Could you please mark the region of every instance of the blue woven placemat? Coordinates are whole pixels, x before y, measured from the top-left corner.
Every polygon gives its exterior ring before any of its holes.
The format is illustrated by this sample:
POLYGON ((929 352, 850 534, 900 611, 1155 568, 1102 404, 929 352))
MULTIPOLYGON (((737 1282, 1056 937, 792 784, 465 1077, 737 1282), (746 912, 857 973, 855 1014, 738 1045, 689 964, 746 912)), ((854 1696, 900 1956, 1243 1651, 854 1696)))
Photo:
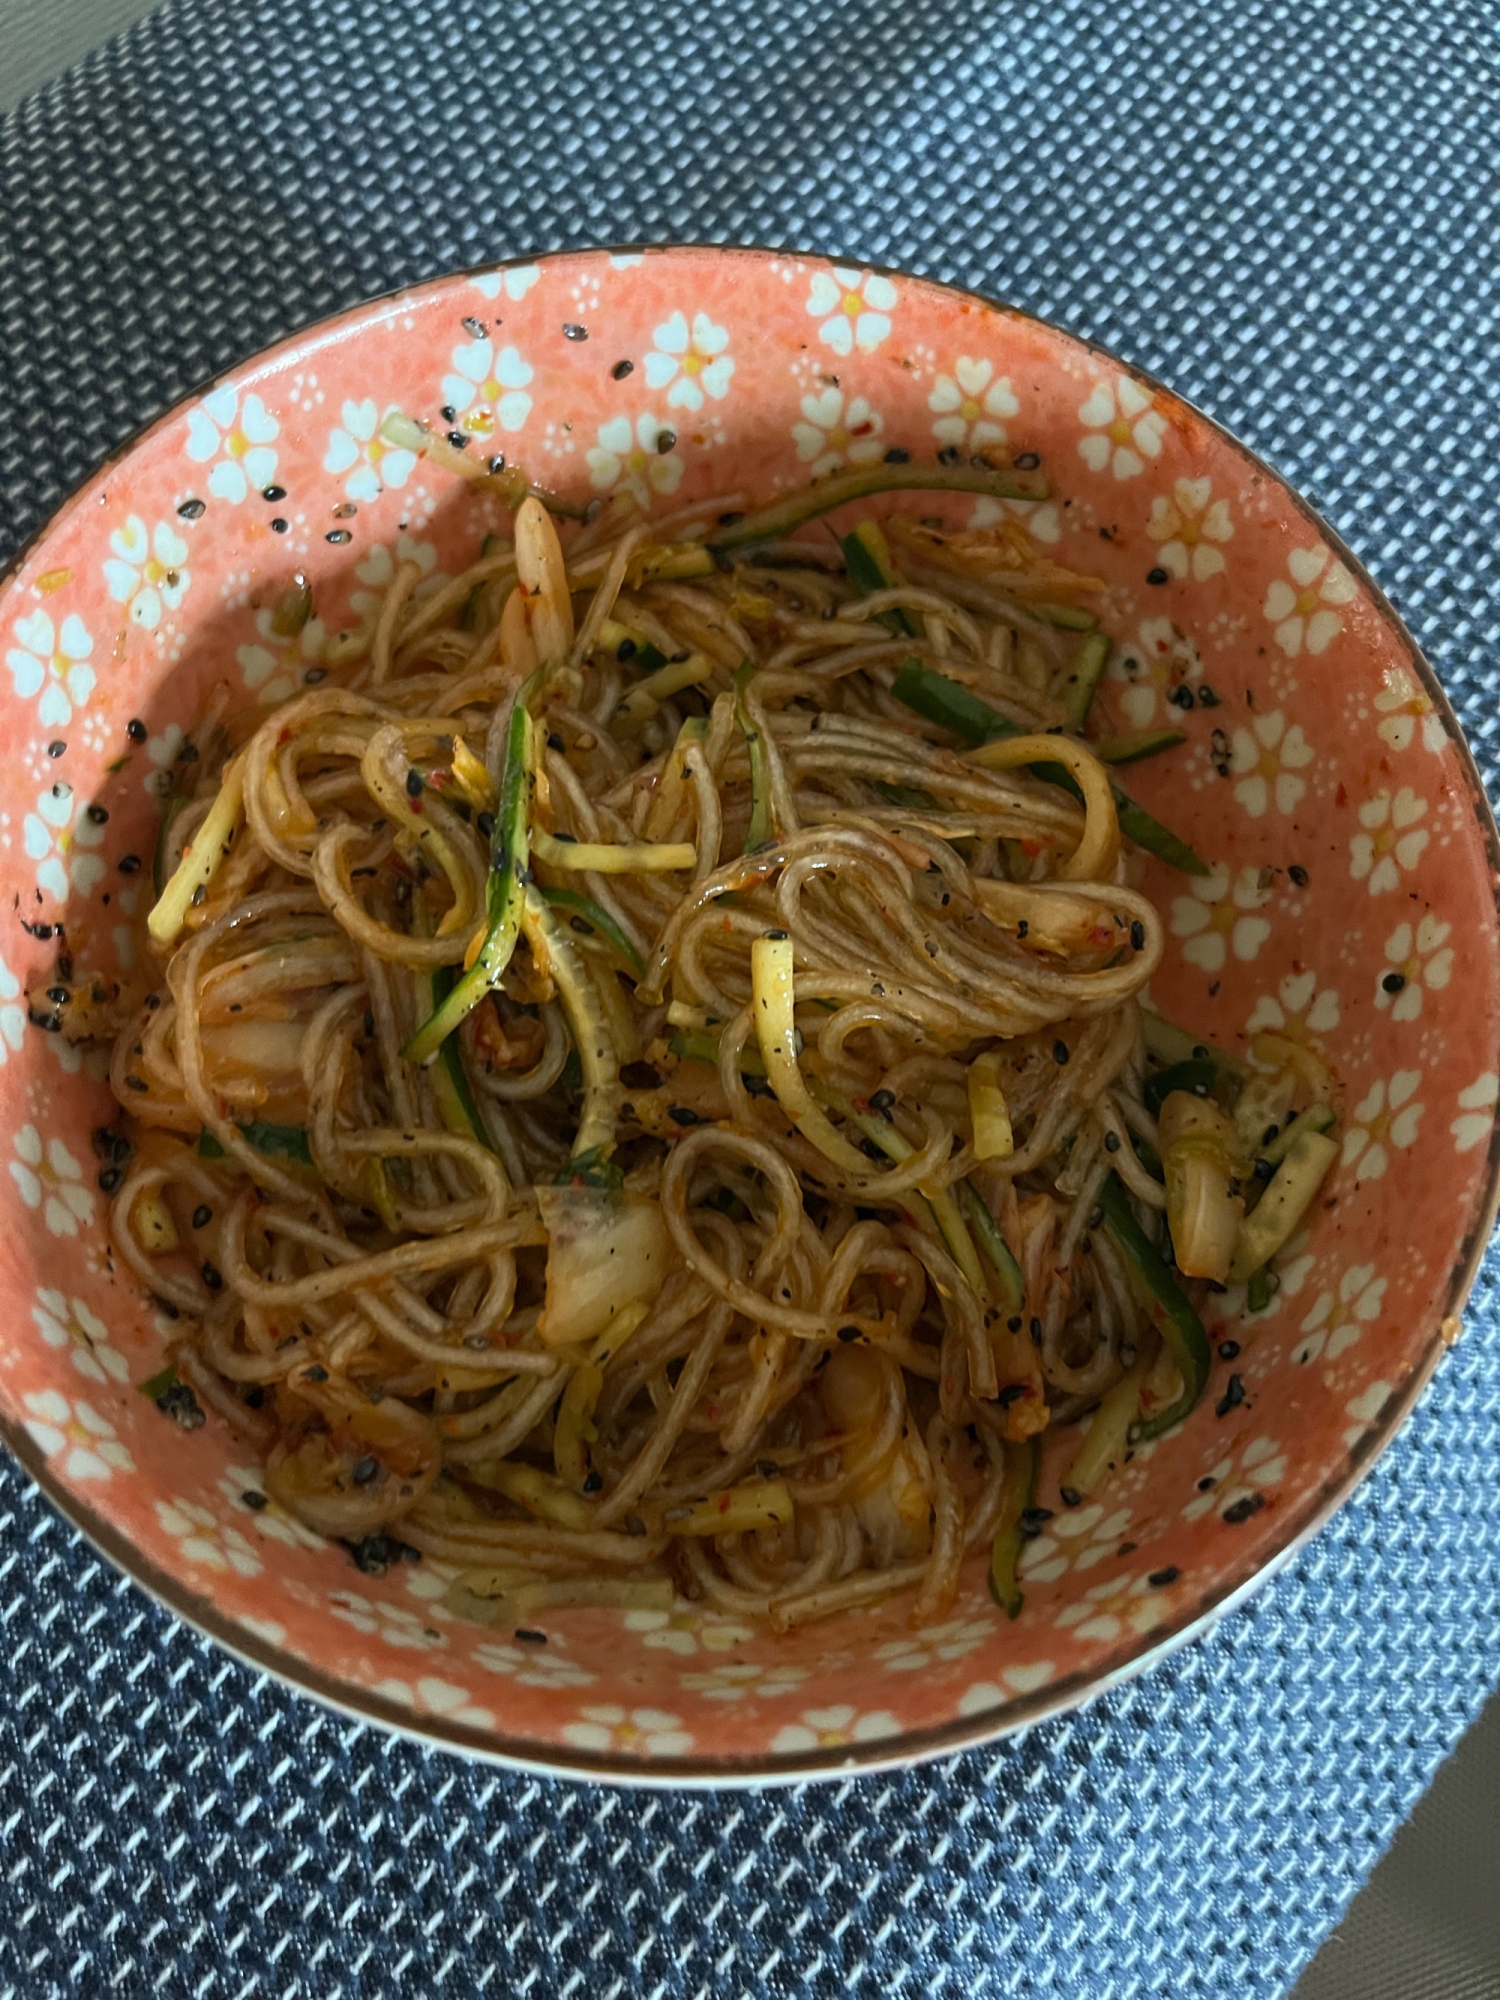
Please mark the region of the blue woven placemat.
MULTIPOLYGON (((0 560, 133 427, 212 373, 316 315, 453 265, 588 242, 682 238, 784 242, 954 279, 1052 316, 1166 378, 1263 451, 1325 511, 1396 598, 1444 679, 1497 791, 1496 631, 1500 631, 1500 403, 1494 394, 1496 181, 1489 168, 1500 99, 1492 9, 1409 0, 1114 0, 915 0, 649 8, 640 1, 178 0, 0 125, 0 560)), ((898 1777, 748 1796, 649 1796, 508 1777, 347 1724, 225 1660, 100 1565, 9 1465, 0 1471, 0 1995, 420 2000, 436 1995, 639 1997, 1049 1995, 1061 2000, 1282 1996, 1500 1673, 1500 1266, 1492 1255, 1461 1342, 1404 1435, 1349 1508, 1254 1606, 1142 1682, 1012 1744, 898 1777)))

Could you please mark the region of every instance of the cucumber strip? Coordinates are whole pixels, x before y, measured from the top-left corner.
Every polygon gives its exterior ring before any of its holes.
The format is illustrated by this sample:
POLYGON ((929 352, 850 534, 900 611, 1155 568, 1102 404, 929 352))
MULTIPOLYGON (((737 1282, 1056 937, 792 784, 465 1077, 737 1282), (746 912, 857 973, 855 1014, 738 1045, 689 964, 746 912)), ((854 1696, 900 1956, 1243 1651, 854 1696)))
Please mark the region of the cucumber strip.
POLYGON ((1082 731, 1110 653, 1110 640, 1106 634, 1094 631, 1082 642, 1067 682, 1065 714, 1068 727, 1076 733, 1082 731))
POLYGON ((667 664, 666 657, 659 649, 634 628, 615 619, 607 618, 600 625, 597 638, 598 649, 610 652, 620 662, 630 661, 643 673, 649 675, 667 664))
POLYGON ((162 1370, 137 1385, 138 1391, 152 1401, 158 1401, 163 1397, 176 1385, 178 1378, 175 1362, 169 1362, 162 1370))
POLYGON ((715 673, 717 663, 705 654, 697 651, 684 660, 665 664, 628 690, 617 705, 615 718, 628 722, 646 722, 657 712, 661 703, 682 690, 699 685, 715 673))
POLYGON ((997 1223, 973 1184, 966 1179, 958 1184, 959 1204, 982 1254, 987 1259, 999 1278, 1005 1295, 1003 1303, 1011 1313, 1019 1311, 1024 1299, 1024 1276, 997 1223))
POLYGON ((783 538, 803 524, 849 503, 878 493, 902 490, 965 492, 1036 501, 1048 499, 1050 490, 1044 479, 977 467, 883 464, 824 479, 720 529, 709 548, 727 551, 758 542, 783 538))
POLYGON ((1139 1226, 1119 1177, 1112 1173, 1100 1190, 1099 1201, 1106 1224, 1127 1263, 1139 1299, 1176 1362, 1184 1385, 1178 1401, 1141 1425, 1140 1436, 1157 1436, 1187 1416, 1200 1400, 1211 1370, 1210 1346, 1202 1322, 1161 1257, 1139 1226))
POLYGON ((1065 1484, 1083 1496, 1090 1496, 1124 1458, 1128 1445, 1129 1434, 1139 1412, 1141 1391, 1155 1357, 1142 1354, 1130 1370, 1107 1392, 1095 1414, 1088 1433, 1067 1474, 1065 1484))
POLYGON ((1015 1455, 1014 1480, 1012 1485, 1011 1468, 1007 1466, 1005 1507, 992 1539, 988 1582, 992 1599, 1014 1621, 1024 1608, 1024 1596, 1017 1573, 1022 1541, 1021 1527, 1024 1514, 1034 1505, 1041 1456, 1035 1437, 1022 1444, 1007 1446, 1007 1455, 1015 1455))
MULTIPOLYGON (((956 733, 973 747, 1023 732, 1016 725, 969 690, 913 658, 903 663, 892 686, 893 696, 916 713, 956 733)), ((1193 850, 1124 793, 1112 787, 1120 829, 1133 843, 1187 875, 1206 876, 1211 870, 1193 850)), ((1030 767, 1035 776, 1080 798, 1079 788, 1069 772, 1060 764, 1040 763, 1030 767)))
MULTIPOLYGON (((241 1135, 252 1148, 270 1157, 278 1157, 309 1166, 313 1164, 306 1128, 263 1121, 251 1121, 237 1127, 241 1135)), ((197 1146, 199 1157, 206 1159, 222 1159, 228 1156, 215 1135, 205 1127, 200 1133, 197 1146)))
POLYGON ((1319 1104, 1311 1107, 1289 1122, 1281 1133, 1268 1144, 1257 1149, 1258 1157, 1273 1165, 1278 1165, 1285 1159, 1304 1132, 1320 1134, 1330 1131, 1336 1122, 1334 1113, 1329 1107, 1319 1104))
POLYGON ((768 763, 761 734, 751 718, 745 696, 746 687, 755 670, 754 663, 747 658, 736 672, 733 684, 735 718, 745 737, 749 759, 752 800, 752 811, 745 846, 747 854, 765 846, 772 835, 768 763))
POLYGON ((529 860, 529 811, 535 783, 531 720, 524 700, 529 684, 515 698, 507 734, 495 825, 491 840, 491 866, 487 888, 487 927, 477 958, 403 1048, 403 1055, 414 1062, 431 1063, 447 1037, 500 981, 514 951, 520 931, 524 886, 529 860))
POLYGON ((1337 1142, 1322 1133, 1306 1130, 1299 1134, 1255 1208, 1242 1222, 1229 1269, 1229 1283, 1244 1283, 1279 1251, 1297 1228, 1341 1150, 1337 1142))
POLYGON ((148 917, 147 929, 158 945, 170 945, 180 933, 188 911, 201 889, 205 891, 232 843, 241 815, 245 757, 243 752, 225 769, 217 796, 148 917))
POLYGON ((1250 1066, 1242 1059, 1201 1037, 1195 1036, 1159 1014, 1142 1009, 1142 1025, 1147 1051, 1156 1060, 1166 1065, 1176 1065, 1192 1060, 1208 1059, 1225 1075, 1242 1081, 1251 1074, 1250 1066))
MULTIPOLYGON (((972 1236, 952 1190, 947 1188, 933 1189, 924 1187, 919 1190, 956 1264, 976 1294, 982 1299, 986 1296, 983 1272, 972 1236)), ((859 1113, 842 1101, 830 1099, 840 1111, 897 1165, 905 1164, 915 1149, 889 1120, 874 1115, 859 1113)), ((1004 1277, 1003 1266, 996 1265, 1004 1277)))
MULTIPOLYGON (((841 539, 847 573, 852 584, 864 596, 898 587, 901 581, 893 563, 884 533, 878 523, 868 520, 841 539)), ((918 625, 903 607, 895 606, 875 614, 877 620, 893 633, 909 637, 918 637, 918 625)))
POLYGON ((1247 1309, 1253 1312, 1263 1311, 1270 1305, 1273 1295, 1268 1267, 1262 1266, 1252 1274, 1247 1282, 1247 1309))
POLYGON ((1219 1073, 1211 1058, 1192 1058, 1146 1076, 1142 1092, 1143 1101, 1153 1117, 1159 1117, 1166 1098, 1174 1092, 1180 1091, 1207 1097, 1219 1080, 1219 1073))
POLYGON ((794 947, 790 938, 784 933, 755 938, 751 951, 753 1009, 758 1040, 770 1085, 785 1115, 812 1145, 842 1171, 864 1178, 870 1173, 870 1162, 853 1144, 839 1133, 814 1099, 798 1065, 795 1021, 794 947))
POLYGON ((614 1146, 619 1098, 619 1057, 607 1021, 583 958, 537 888, 526 888, 520 920, 538 962, 555 980, 579 1060, 583 1090, 583 1105, 572 1149, 573 1160, 594 1152, 606 1157, 614 1146))
POLYGON ((534 829, 530 837, 530 848, 536 859, 552 867, 577 872, 594 872, 611 874, 676 872, 696 866, 697 851, 693 843, 633 843, 577 842, 534 829))
MULTIPOLYGON (((681 1060, 697 1060, 716 1067, 719 1059, 719 1038, 716 1032, 705 1030, 679 1030, 672 1035, 668 1044, 669 1051, 681 1060)), ((742 1074, 765 1076, 765 1067, 756 1047, 747 1044, 741 1050, 740 1067, 742 1074)))
POLYGON ((1054 628, 1089 633, 1094 631, 1098 623, 1096 616, 1085 608, 1054 602, 1032 603, 1029 608, 1036 617, 1054 628))
POLYGON ((627 966, 638 978, 644 977, 645 967, 641 957, 614 918, 591 898, 571 889, 544 886, 542 892, 549 905, 569 915, 574 929, 582 925, 596 932, 608 942, 627 966))
POLYGON ((1103 763, 1118 765, 1142 760, 1178 746, 1187 740, 1185 732, 1173 728, 1107 736, 1093 741, 1090 746, 1103 763))
MULTIPOLYGON (((456 1034, 444 1040, 430 1075, 438 1110, 446 1129, 458 1136, 472 1139, 491 1151, 496 1150, 487 1127, 474 1099, 456 1034)), ((441 966, 434 969, 427 980, 429 1008, 441 1007, 452 989, 454 976, 451 967, 441 966)))

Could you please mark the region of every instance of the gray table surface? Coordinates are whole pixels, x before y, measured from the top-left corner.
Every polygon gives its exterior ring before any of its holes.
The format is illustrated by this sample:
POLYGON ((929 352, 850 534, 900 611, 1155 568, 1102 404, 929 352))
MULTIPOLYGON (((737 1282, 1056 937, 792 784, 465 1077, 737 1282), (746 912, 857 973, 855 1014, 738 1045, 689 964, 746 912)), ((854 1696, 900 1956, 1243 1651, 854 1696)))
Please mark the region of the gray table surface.
MULTIPOLYGON (((1334 1933, 1303 1976, 1291 2000, 1500 2000, 1500 1901, 1495 1898, 1494 1846, 1500 1799, 1500 1704, 1497 1698, 1460 1745, 1334 1933)), ((0 113, 150 11, 140 0, 0 0, 0 113)))

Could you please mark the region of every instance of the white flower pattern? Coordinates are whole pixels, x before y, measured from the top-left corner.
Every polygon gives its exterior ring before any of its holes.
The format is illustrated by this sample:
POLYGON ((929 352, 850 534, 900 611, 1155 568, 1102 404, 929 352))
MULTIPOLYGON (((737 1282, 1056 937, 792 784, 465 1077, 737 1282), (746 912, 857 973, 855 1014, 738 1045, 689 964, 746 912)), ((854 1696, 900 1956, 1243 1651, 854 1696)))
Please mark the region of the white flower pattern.
POLYGON ((75 1370, 96 1383, 129 1381, 129 1366, 124 1356, 110 1344, 107 1325, 83 1300, 48 1287, 40 1287, 31 1316, 46 1346, 69 1352, 75 1370))
POLYGON ((1272 930, 1271 922, 1258 914, 1270 900, 1271 890, 1260 887, 1259 870, 1246 866, 1231 877, 1228 865, 1220 863, 1207 876, 1192 878, 1191 893, 1173 899, 1171 923, 1172 934, 1185 939, 1183 957, 1203 970, 1216 974, 1223 969, 1231 950, 1239 962, 1253 962, 1272 930))
POLYGON ((792 433, 800 460, 810 464, 813 478, 820 478, 842 466, 870 463, 882 456, 883 419, 861 395, 846 399, 840 389, 828 386, 818 394, 802 398, 803 420, 793 425, 792 433))
POLYGON ((1452 927, 1429 914, 1422 917, 1415 927, 1407 920, 1398 925, 1387 940, 1383 951, 1390 969, 1376 977, 1375 1003, 1379 1009, 1390 1010, 1393 1020, 1405 1024, 1421 1016, 1425 991, 1440 992, 1447 988, 1451 978, 1455 954, 1448 942, 1452 927))
POLYGON ((1267 1029, 1302 1041, 1331 1032, 1341 1024, 1341 1001, 1336 989, 1318 987, 1317 973, 1309 970, 1285 975, 1279 984, 1276 996, 1260 995, 1247 1019, 1246 1030, 1251 1037, 1267 1029))
POLYGON ((1096 383, 1078 414, 1089 433, 1079 440, 1078 452, 1093 472, 1110 469, 1118 481, 1138 476, 1145 471, 1145 460, 1159 457, 1167 427, 1165 417, 1152 406, 1152 395, 1124 373, 1096 383))
POLYGON ((1041 1583, 1056 1581, 1070 1570, 1085 1571, 1114 1555, 1130 1527, 1130 1509, 1112 1508, 1094 1500, 1080 1508, 1067 1509, 1056 1514, 1042 1534, 1024 1544, 1017 1571, 1025 1579, 1041 1583))
POLYGON ((1388 1280, 1377 1275, 1373 1264, 1352 1265, 1343 1275, 1336 1292, 1322 1291, 1298 1328, 1303 1337, 1292 1350, 1292 1362, 1305 1366, 1318 1358, 1330 1363, 1360 1340, 1364 1326, 1380 1318, 1388 1280))
POLYGON ((1487 1139, 1494 1127, 1496 1106, 1500 1099, 1500 1075, 1488 1070, 1458 1094, 1459 1115, 1449 1127, 1459 1153, 1471 1151, 1487 1139))
POLYGON ((771 1699, 791 1693, 809 1678, 811 1670, 788 1662, 771 1663, 738 1661, 724 1663, 711 1669, 683 1672, 679 1683, 686 1690, 700 1693, 705 1699, 721 1702, 737 1702, 749 1699, 771 1699))
POLYGON ((475 1663, 491 1672, 508 1677, 521 1686, 544 1688, 583 1688, 594 1684, 597 1676, 565 1653, 553 1638, 545 1647, 522 1643, 479 1645, 474 1652, 475 1663))
POLYGON ((1259 1436, 1223 1456, 1195 1485, 1193 1497, 1180 1509, 1184 1519, 1196 1520, 1215 1510, 1223 1513, 1279 1484, 1287 1475, 1288 1461, 1280 1446, 1271 1437, 1259 1436))
POLYGON ((140 516, 132 514, 123 527, 110 535, 111 557, 104 562, 104 574, 111 598, 127 607, 129 621, 149 631, 161 625, 164 609, 177 610, 190 584, 187 542, 168 524, 160 521, 149 531, 140 516))
POLYGON ((40 1209, 49 1232, 55 1236, 76 1237, 80 1225, 93 1222, 95 1195, 83 1185, 81 1165, 58 1137, 44 1144, 35 1125, 27 1124, 15 1133, 13 1143, 17 1157, 10 1162, 10 1173, 27 1208, 40 1209))
POLYGON ((1390 1163, 1390 1148, 1408 1149, 1415 1143, 1425 1106, 1414 1098, 1422 1080, 1420 1070, 1396 1070, 1388 1080, 1377 1079, 1353 1110, 1343 1136, 1341 1165, 1354 1166, 1356 1184, 1383 1177, 1390 1163))
POLYGON ((345 1589, 329 1592, 326 1602, 333 1616, 362 1634, 375 1636, 393 1648, 424 1651, 445 1646, 447 1642, 441 1632, 424 1623, 423 1619, 407 1607, 381 1599, 372 1599, 354 1591, 345 1589))
POLYGON ((1276 579, 1269 585, 1264 603, 1264 616, 1272 622, 1277 643, 1289 658, 1296 658, 1304 652, 1319 656, 1343 628, 1339 608, 1354 602, 1357 593, 1354 580, 1343 564, 1334 559, 1326 546, 1320 543, 1310 547, 1290 550, 1287 563, 1290 580, 1276 579))
POLYGON ((1428 800, 1418 797, 1410 787, 1401 787, 1393 797, 1388 791, 1377 792, 1357 809, 1363 831, 1350 839, 1351 879, 1365 882, 1372 897, 1398 888, 1402 874, 1415 868, 1430 840, 1429 831, 1417 823, 1427 814, 1428 800))
POLYGON ((1235 797, 1252 818, 1263 818, 1273 804, 1281 816, 1291 815, 1307 791, 1306 779, 1300 775, 1314 760, 1314 750, 1307 742, 1300 723, 1288 726, 1282 709, 1255 716, 1250 727, 1236 727, 1231 738, 1230 770, 1237 780, 1233 788, 1235 797))
POLYGON ((89 851, 104 843, 104 829, 80 809, 71 787, 60 779, 37 795, 34 811, 25 815, 22 832, 25 853, 38 863, 35 877, 39 888, 59 902, 66 900, 70 883, 82 895, 87 895, 105 875, 105 865, 98 855, 89 851))
POLYGON ((1059 1611, 1053 1623, 1061 1629, 1073 1629, 1079 1638, 1111 1643, 1129 1635, 1144 1636, 1165 1622, 1170 1612, 1170 1599, 1151 1583, 1149 1573, 1127 1580, 1107 1579, 1091 1588, 1059 1611))
POLYGON ((901 1724, 886 1710, 860 1712, 849 1703, 804 1710, 799 1721, 781 1727, 770 1744, 774 1754, 788 1754, 837 1748, 882 1740, 899 1733, 901 1724))
POLYGON ((856 348, 865 353, 873 352, 891 332, 890 314, 899 302, 896 287, 884 276, 836 266, 829 272, 815 272, 806 304, 807 314, 820 318, 819 338, 838 355, 846 358, 856 348))
POLYGON ((1176 719, 1177 711, 1164 698, 1179 685, 1190 689, 1202 679, 1202 659, 1194 643, 1166 617, 1152 617, 1139 623, 1137 640, 1115 648, 1106 672, 1109 679, 1124 685, 1119 707, 1133 728, 1145 730, 1155 722, 1164 703, 1168 719, 1176 719))
POLYGON ((380 1680, 372 1691, 400 1706, 442 1720, 457 1722, 478 1730, 494 1730, 496 1719, 490 1710, 474 1702, 469 1690, 435 1676, 424 1676, 412 1683, 393 1678, 380 1680))
POLYGON ((119 1439, 113 1425, 83 1399, 73 1402, 51 1389, 24 1394, 21 1402, 29 1414, 24 1421, 27 1432, 50 1460, 62 1456, 62 1474, 71 1480, 105 1482, 116 1472, 134 1472, 136 1463, 119 1439))
POLYGON ((67 614, 58 628, 46 612, 38 609, 16 620, 12 629, 17 645, 7 652, 6 661, 17 697, 25 701, 39 695, 37 718, 43 729, 65 727, 72 721, 75 710, 86 704, 96 685, 96 675, 90 661, 95 644, 77 613, 67 614))
POLYGON ((172 1501, 155 1501, 155 1510, 160 1527, 179 1544, 181 1554, 187 1562, 220 1573, 231 1572, 247 1579, 261 1574, 263 1565, 252 1544, 234 1527, 223 1523, 211 1510, 199 1503, 180 1497, 172 1501))
POLYGON ((1377 735, 1395 751, 1404 752, 1420 736, 1422 747, 1431 754, 1440 751, 1446 739, 1443 723, 1432 702, 1407 669, 1396 667, 1384 669, 1382 690, 1374 699, 1374 706, 1383 718, 1377 726, 1377 735))
POLYGON ((227 383, 209 394, 188 416, 187 457, 197 464, 213 461, 206 484, 214 497, 233 503, 243 502, 251 492, 259 492, 274 481, 279 457, 272 447, 281 426, 256 393, 248 393, 241 402, 238 387, 227 383))
POLYGON ((1020 406, 1008 377, 994 377, 994 363, 987 358, 959 356, 951 374, 938 374, 927 405, 936 417, 932 430, 941 447, 973 453, 1007 441, 1006 421, 1018 415, 1020 406))
POLYGON ((6 1064, 10 1052, 19 1051, 25 1035, 26 1023, 26 1010, 19 1000, 21 989, 19 978, 10 970, 4 959, 0 956, 0 1068, 6 1064))
POLYGON ((385 488, 403 489, 419 461, 414 453, 404 447, 389 445, 381 435, 382 412, 374 399, 367 398, 359 402, 348 400, 342 406, 342 426, 331 431, 323 462, 323 470, 342 478, 346 497, 357 503, 373 503, 385 488))
POLYGON ((1177 480, 1171 496, 1159 494, 1154 498, 1146 533, 1159 544, 1159 562, 1172 576, 1203 582, 1223 572, 1226 566, 1221 544, 1231 540, 1234 530, 1227 502, 1212 495, 1212 481, 1207 478, 1177 480))
POLYGON ((481 336, 454 348, 451 356, 452 372, 444 377, 442 388, 445 404, 456 412, 462 431, 487 438, 497 427, 510 435, 523 429, 533 404, 528 389, 535 372, 510 343, 498 349, 489 337, 481 336))
POLYGON ((692 1748, 693 1738, 676 1714, 647 1707, 629 1709, 611 1704, 582 1707, 578 1720, 565 1724, 561 1735, 572 1747, 600 1753, 613 1752, 640 1758, 684 1756, 692 1748))
POLYGON ((646 354, 644 366, 647 385, 655 392, 665 388, 668 407, 698 411, 703 405, 705 396, 721 401, 728 393, 735 364, 728 350, 729 333, 701 311, 695 314, 690 326, 682 311, 676 311, 654 330, 654 348, 646 354))
POLYGON ((671 448, 676 435, 650 412, 637 417, 633 428, 629 417, 620 415, 599 426, 596 446, 586 453, 593 488, 601 492, 624 486, 643 509, 649 507, 654 495, 669 495, 677 490, 685 469, 683 458, 671 448))

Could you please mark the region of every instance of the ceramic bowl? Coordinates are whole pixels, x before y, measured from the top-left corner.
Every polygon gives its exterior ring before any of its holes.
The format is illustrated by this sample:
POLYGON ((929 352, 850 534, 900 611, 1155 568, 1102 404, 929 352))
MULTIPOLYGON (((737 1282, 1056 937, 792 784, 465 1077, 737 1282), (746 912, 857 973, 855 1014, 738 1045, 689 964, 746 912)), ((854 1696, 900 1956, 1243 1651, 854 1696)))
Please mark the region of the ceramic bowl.
MULTIPOLYGON (((0 779, 0 1145, 10 1172, 0 1278, 0 1433, 54 1501, 122 1570, 225 1646, 326 1702, 452 1747, 557 1771, 712 1782, 889 1764, 1002 1733, 1136 1670, 1234 1604, 1327 1517, 1394 1432, 1450 1339, 1496 1204, 1496 839, 1477 777, 1440 690, 1389 606, 1328 529, 1256 458, 1161 386, 1033 318, 909 277, 748 250, 582 253, 451 277, 343 315, 282 344, 162 418, 100 471, 32 544, 0 593, 0 731, 9 747, 0 779), (1132 772, 1131 785, 1213 864, 1206 878, 1147 871, 1170 935, 1154 998, 1167 1014, 1233 1048, 1262 1026, 1321 1047, 1341 1080, 1343 1157, 1265 1312, 1232 1293, 1215 1302, 1215 1377, 1190 1422, 1137 1454, 1106 1495, 1051 1522, 1026 1551, 1024 1615, 1011 1624, 990 1604, 977 1563, 949 1620, 913 1631, 903 1602, 774 1638, 684 1601, 672 1613, 564 1612, 545 1619, 543 1645, 454 1620, 431 1562, 369 1576, 263 1499, 259 1471, 216 1421, 184 1433, 137 1386, 159 1368, 166 1322, 112 1264, 92 1132, 111 1111, 94 1066, 27 1019, 25 989, 56 960, 59 923, 80 965, 128 951, 155 831, 155 784, 212 682, 224 674, 270 704, 317 670, 320 636, 360 618, 403 555, 436 576, 473 559, 489 503, 380 438, 389 409, 440 421, 577 501, 625 487, 660 504, 742 487, 759 496, 884 454, 1002 446, 1039 461, 1055 497, 1009 507, 1059 560, 1105 577, 1104 619, 1121 642, 1104 693, 1121 728, 1175 722, 1189 744, 1132 772), (276 636, 268 611, 298 569, 312 577, 321 617, 294 642, 276 636)), ((995 518, 999 503, 963 499, 958 517, 995 518)))

